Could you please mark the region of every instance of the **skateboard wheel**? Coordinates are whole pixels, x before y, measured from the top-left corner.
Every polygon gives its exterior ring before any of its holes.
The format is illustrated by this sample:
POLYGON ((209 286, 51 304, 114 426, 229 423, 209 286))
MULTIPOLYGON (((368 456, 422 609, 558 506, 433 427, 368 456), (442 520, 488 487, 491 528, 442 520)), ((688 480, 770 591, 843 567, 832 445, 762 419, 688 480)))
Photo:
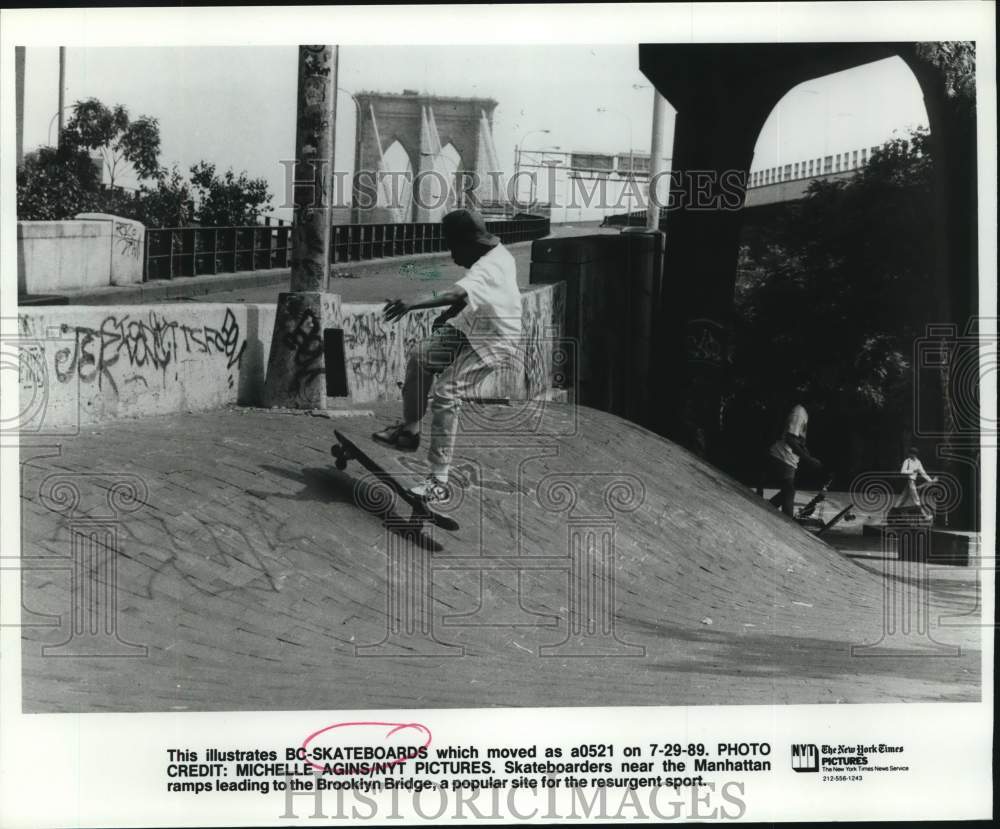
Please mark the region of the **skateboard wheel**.
POLYGON ((343 471, 347 466, 347 461, 345 458, 338 456, 335 462, 335 466, 338 470, 343 471))

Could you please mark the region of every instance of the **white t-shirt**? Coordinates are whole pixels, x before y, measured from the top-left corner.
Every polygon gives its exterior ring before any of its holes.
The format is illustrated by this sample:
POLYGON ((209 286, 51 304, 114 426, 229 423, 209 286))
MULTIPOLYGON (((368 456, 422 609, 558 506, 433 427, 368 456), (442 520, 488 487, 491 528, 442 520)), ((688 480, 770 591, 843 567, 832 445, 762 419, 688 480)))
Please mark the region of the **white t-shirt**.
POLYGON ((792 410, 787 420, 780 439, 773 444, 770 449, 770 454, 787 465, 797 469, 799 463, 799 457, 784 440, 784 435, 789 434, 796 436, 805 441, 807 432, 808 414, 802 405, 796 405, 792 410))
POLYGON ((521 333, 522 303, 516 277, 516 262, 504 245, 497 245, 473 264, 466 275, 456 283, 467 292, 467 306, 447 323, 465 334, 473 348, 487 365, 493 365, 515 353, 521 333))
POLYGON ((918 459, 907 457, 904 461, 901 468, 901 473, 907 475, 911 481, 916 481, 919 475, 925 482, 930 480, 922 465, 921 461, 918 459))

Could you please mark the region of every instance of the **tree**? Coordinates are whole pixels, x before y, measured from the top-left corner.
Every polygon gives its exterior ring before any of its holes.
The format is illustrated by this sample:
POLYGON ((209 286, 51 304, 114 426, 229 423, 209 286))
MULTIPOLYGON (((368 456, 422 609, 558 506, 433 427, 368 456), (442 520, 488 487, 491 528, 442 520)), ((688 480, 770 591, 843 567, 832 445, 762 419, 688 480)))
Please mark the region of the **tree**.
POLYGON ((975 79, 976 43, 971 41, 935 41, 915 43, 914 51, 920 59, 938 68, 943 73, 947 97, 955 101, 959 106, 971 109, 975 106, 975 79))
POLYGON ((60 148, 44 148, 28 160, 18 175, 18 218, 64 220, 84 211, 101 211, 140 221, 150 227, 182 227, 195 221, 204 226, 227 226, 254 225, 272 206, 265 178, 250 178, 245 171, 235 174, 231 168, 219 176, 214 163, 201 161, 191 167, 189 181, 176 168, 159 168, 160 138, 157 119, 144 116, 132 120, 125 106, 108 107, 94 98, 75 103, 73 116, 61 134, 60 148), (131 165, 141 183, 137 191, 128 192, 114 185, 125 164, 131 165), (100 163, 108 172, 110 187, 102 188, 100 163), (101 153, 97 166, 89 154, 94 151, 101 153))
POLYGON ((265 178, 250 179, 244 170, 237 177, 231 169, 221 176, 217 175, 215 164, 203 160, 191 168, 191 182, 195 190, 195 197, 197 204, 196 218, 202 226, 235 226, 256 224, 262 215, 271 208, 271 199, 265 178))
POLYGON ((146 116, 131 120, 128 110, 120 104, 110 108, 94 98, 76 102, 73 109, 73 115, 61 134, 60 143, 72 148, 99 151, 104 161, 105 168, 108 172, 110 189, 114 189, 117 176, 123 163, 131 164, 139 180, 155 178, 160 174, 158 159, 160 148, 159 126, 157 119, 146 116))
POLYGON ((755 403, 773 424, 781 419, 790 394, 806 395, 826 424, 835 424, 824 437, 827 454, 849 466, 851 434, 868 435, 875 442, 889 443, 892 453, 911 422, 912 344, 934 312, 929 303, 933 266, 933 165, 927 131, 918 130, 905 139, 889 140, 873 154, 869 164, 848 181, 814 181, 803 201, 788 208, 761 248, 742 250, 736 284, 731 406, 744 413, 755 403))
POLYGON ((64 146, 59 148, 45 147, 25 156, 23 167, 17 174, 17 217, 22 220, 58 220, 72 217, 78 213, 99 209, 100 173, 86 151, 64 146))
POLYGON ((154 188, 144 184, 140 187, 137 214, 135 218, 148 227, 183 227, 191 224, 193 217, 193 203, 189 184, 175 166, 169 172, 165 170, 157 177, 154 188))

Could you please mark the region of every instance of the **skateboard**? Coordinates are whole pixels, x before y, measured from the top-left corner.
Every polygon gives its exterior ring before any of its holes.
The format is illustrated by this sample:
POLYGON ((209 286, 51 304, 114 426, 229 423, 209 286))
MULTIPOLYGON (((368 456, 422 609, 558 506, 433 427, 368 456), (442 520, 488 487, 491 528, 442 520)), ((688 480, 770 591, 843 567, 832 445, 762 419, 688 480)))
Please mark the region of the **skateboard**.
POLYGON ((835 526, 839 521, 844 520, 852 521, 856 518, 851 511, 854 507, 853 503, 849 503, 847 507, 844 508, 818 530, 817 535, 821 535, 828 530, 835 526))
POLYGON ((387 485, 394 493, 411 507, 413 511, 411 518, 416 522, 429 522, 445 530, 454 531, 459 529, 458 523, 453 519, 437 512, 430 508, 423 499, 408 490, 393 476, 384 470, 353 442, 340 432, 333 430, 338 443, 331 446, 331 453, 335 459, 335 465, 338 470, 345 470, 350 460, 356 460, 366 469, 387 485))
POLYGON ((805 505, 799 511, 796 518, 799 519, 809 518, 813 513, 817 505, 825 499, 826 494, 833 482, 834 478, 830 477, 819 492, 805 505))

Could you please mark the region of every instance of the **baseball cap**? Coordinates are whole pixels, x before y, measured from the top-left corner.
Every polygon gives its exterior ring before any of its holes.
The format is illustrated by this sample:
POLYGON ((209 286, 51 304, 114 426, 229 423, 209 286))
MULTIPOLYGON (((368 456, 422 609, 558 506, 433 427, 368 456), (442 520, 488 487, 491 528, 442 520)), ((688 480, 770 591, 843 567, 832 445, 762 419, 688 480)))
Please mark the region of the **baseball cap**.
POLYGON ((473 242, 489 247, 500 245, 500 239, 487 230, 485 222, 480 214, 464 208, 452 211, 443 217, 442 222, 445 239, 458 241, 473 242))

